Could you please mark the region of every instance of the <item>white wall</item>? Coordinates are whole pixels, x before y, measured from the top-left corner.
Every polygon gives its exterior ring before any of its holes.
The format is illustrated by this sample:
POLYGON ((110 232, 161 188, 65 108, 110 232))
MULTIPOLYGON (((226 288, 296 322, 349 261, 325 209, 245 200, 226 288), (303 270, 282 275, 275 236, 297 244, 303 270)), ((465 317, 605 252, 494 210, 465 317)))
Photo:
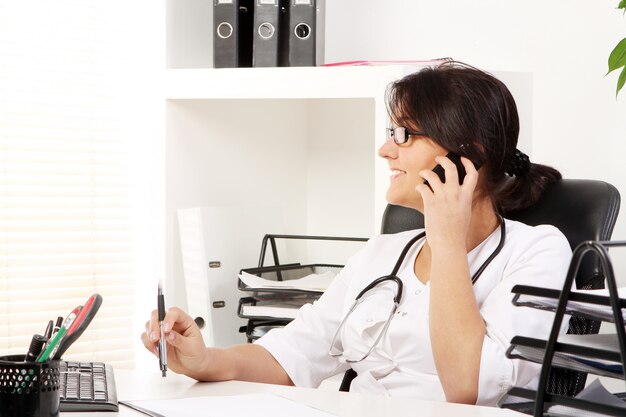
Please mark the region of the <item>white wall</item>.
MULTIPOLYGON (((533 76, 533 118, 531 150, 526 149, 534 161, 556 166, 565 177, 600 179, 614 184, 626 200, 626 178, 622 162, 626 147, 626 89, 616 101, 615 97, 616 73, 605 77, 608 56, 613 48, 626 34, 626 19, 616 7, 619 1, 552 0, 548 1, 475 0, 470 2, 446 0, 343 0, 326 2, 326 62, 365 59, 395 60, 451 57, 491 71, 530 71, 533 76)), ((622 249, 615 249, 614 259, 618 276, 622 271, 621 286, 626 285, 626 262, 619 262, 622 249)), ((612 238, 626 239, 626 214, 623 209, 612 238)))
MULTIPOLYGON (((165 210, 166 226, 166 288, 171 305, 186 306, 180 245, 176 216, 178 209, 196 207, 248 206, 278 207, 284 211, 282 230, 266 226, 265 233, 370 237, 374 226, 374 104, 371 98, 325 100, 294 99, 240 100, 235 99, 203 100, 168 100, 166 107, 165 210), (347 193, 351 195, 348 201, 341 198, 347 193)), ((318 244, 305 245, 294 242, 287 245, 287 251, 280 250, 281 262, 344 263, 362 244, 337 243, 329 250, 318 244), (311 258, 304 260, 303 253, 311 258)), ((256 266, 259 251, 250 258, 241 259, 239 268, 256 266)), ((266 219, 259 214, 258 224, 264 226, 266 219)), ((232 288, 236 288, 236 275, 232 274, 232 288)), ((255 247, 260 251, 260 238, 255 247)))

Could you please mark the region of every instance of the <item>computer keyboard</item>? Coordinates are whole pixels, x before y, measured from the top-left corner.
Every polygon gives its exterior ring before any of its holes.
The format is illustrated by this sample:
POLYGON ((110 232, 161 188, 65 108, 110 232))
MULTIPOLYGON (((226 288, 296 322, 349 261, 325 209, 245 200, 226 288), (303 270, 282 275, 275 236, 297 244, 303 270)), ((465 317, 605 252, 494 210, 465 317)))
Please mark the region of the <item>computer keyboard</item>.
POLYGON ((110 365, 99 362, 82 362, 62 361, 60 365, 60 411, 118 411, 118 402, 113 369, 110 365))

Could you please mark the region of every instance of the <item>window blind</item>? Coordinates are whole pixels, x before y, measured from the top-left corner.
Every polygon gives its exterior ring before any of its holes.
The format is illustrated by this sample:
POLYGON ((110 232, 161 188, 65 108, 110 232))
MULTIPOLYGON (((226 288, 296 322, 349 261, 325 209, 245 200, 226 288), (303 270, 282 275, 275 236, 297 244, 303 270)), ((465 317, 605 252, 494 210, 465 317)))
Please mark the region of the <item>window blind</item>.
POLYGON ((124 95, 119 82, 127 51, 120 35, 120 15, 124 13, 124 2, 84 0, 26 1, 0 0, 0 354, 25 353, 33 333, 42 334, 48 321, 67 314, 96 292, 103 296, 103 305, 85 334, 69 349, 64 358, 108 362, 118 366, 130 366, 133 362, 133 344, 138 336, 132 329, 134 291, 133 278, 132 203, 127 136, 122 134, 124 119, 119 110, 124 95))

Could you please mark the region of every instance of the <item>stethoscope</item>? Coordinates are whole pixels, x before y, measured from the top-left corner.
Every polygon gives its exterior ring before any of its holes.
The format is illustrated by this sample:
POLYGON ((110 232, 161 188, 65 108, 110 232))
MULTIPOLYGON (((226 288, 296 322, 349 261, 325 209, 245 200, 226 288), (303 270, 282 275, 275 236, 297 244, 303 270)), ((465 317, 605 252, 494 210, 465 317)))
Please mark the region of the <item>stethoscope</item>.
MULTIPOLYGON (((337 357, 342 356, 344 352, 335 346, 336 341, 341 330, 350 315, 362 299, 363 295, 376 287, 380 284, 387 281, 391 281, 395 282, 397 286, 397 290, 393 300, 394 304, 390 314, 384 326, 372 345, 365 355, 357 360, 344 359, 347 363, 353 363, 360 362, 370 355, 386 332, 391 322, 392 317, 396 312, 401 301, 403 293, 403 285, 402 281, 397 274, 409 251, 415 243, 426 236, 426 232, 422 231, 408 242, 403 249, 393 269, 389 275, 382 276, 376 279, 369 284, 357 295, 353 304, 341 322, 331 341, 329 352, 330 356, 337 357)), ((499 244, 477 271, 472 276, 472 285, 475 284, 486 268, 501 251, 505 242, 506 228, 504 219, 499 215, 497 215, 500 223, 500 239, 499 244)))

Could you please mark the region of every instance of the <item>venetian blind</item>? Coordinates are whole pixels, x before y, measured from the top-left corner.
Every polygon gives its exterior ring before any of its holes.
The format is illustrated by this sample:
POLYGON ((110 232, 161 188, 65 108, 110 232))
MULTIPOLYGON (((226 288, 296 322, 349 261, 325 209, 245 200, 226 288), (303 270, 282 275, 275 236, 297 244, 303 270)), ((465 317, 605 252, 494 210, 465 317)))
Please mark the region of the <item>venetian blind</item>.
POLYGON ((126 138, 121 133, 123 118, 119 110, 124 94, 119 87, 120 68, 125 46, 120 37, 120 15, 124 13, 123 2, 84 0, 27 1, 0 0, 0 354, 25 353, 33 333, 43 333, 48 320, 65 315, 95 292, 103 296, 103 305, 88 330, 68 351, 64 358, 83 360, 99 360, 123 366, 133 364, 133 339, 139 337, 131 330, 133 310, 133 255, 130 184, 126 138))

